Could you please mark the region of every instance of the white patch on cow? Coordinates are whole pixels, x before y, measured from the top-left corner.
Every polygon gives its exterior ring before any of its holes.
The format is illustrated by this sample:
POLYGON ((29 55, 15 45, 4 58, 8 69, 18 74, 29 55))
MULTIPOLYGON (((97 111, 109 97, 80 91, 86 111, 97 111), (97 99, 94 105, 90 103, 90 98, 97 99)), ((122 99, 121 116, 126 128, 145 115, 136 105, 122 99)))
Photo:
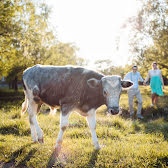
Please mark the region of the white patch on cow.
POLYGON ((55 115, 57 111, 57 109, 53 107, 50 107, 50 113, 48 114, 53 115, 55 115))
POLYGON ((95 109, 90 109, 92 110, 88 111, 88 116, 86 118, 90 129, 93 143, 96 149, 100 149, 102 147, 100 147, 96 133, 96 114, 95 109))
POLYGON ((116 95, 117 94, 113 94, 113 96, 109 96, 107 97, 107 101, 109 105, 109 106, 113 107, 117 107, 119 103, 119 98, 118 94, 116 95))
POLYGON ((88 69, 84 69, 83 74, 85 74, 86 72, 86 74, 90 71, 88 69))
POLYGON ((107 76, 103 77, 102 82, 103 87, 104 91, 103 93, 106 99, 107 106, 110 108, 114 108, 115 106, 115 108, 119 107, 119 101, 122 88, 121 87, 121 77, 116 75, 114 76, 107 76))
POLYGON ((118 86, 116 85, 119 85, 119 80, 115 80, 111 81, 108 81, 108 82, 111 86, 112 87, 114 88, 118 86))

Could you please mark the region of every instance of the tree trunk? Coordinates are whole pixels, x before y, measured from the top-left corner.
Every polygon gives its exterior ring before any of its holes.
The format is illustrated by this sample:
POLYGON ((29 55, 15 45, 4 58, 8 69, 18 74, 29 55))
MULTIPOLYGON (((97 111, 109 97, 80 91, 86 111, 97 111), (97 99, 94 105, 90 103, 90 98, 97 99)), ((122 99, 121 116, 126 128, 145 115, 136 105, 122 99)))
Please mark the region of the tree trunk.
POLYGON ((10 82, 8 83, 9 89, 12 89, 12 82, 10 82))
POLYGON ((18 89, 17 82, 18 80, 17 75, 13 81, 12 79, 12 90, 13 88, 16 92, 18 89))
POLYGON ((17 86, 18 79, 17 75, 14 80, 14 88, 16 92, 18 89, 18 84, 17 86))

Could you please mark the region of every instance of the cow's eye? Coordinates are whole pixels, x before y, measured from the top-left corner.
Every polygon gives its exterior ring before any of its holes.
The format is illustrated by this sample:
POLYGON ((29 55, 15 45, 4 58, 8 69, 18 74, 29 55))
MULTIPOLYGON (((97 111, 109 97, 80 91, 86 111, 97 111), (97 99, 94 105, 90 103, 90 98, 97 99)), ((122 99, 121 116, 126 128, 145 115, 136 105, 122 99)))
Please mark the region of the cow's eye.
POLYGON ((103 94, 105 96, 107 96, 107 93, 104 89, 103 94))

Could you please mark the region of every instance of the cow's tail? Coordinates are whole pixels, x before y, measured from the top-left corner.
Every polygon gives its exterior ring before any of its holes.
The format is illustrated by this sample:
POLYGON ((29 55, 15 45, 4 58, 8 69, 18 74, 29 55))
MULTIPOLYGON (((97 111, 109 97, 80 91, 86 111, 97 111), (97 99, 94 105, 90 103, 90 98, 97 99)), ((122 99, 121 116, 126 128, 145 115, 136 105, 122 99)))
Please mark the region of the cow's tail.
POLYGON ((28 107, 28 100, 26 90, 26 88, 23 80, 22 79, 24 91, 25 99, 26 100, 22 103, 21 116, 23 116, 26 111, 28 107))

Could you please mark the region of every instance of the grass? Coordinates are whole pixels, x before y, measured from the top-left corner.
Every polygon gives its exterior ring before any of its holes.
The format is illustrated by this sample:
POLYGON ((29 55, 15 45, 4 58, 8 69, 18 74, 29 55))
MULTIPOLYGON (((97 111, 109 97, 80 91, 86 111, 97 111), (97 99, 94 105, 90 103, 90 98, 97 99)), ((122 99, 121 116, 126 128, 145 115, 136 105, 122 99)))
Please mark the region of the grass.
MULTIPOLYGON (((120 106, 122 107, 123 114, 119 116, 106 116, 106 106, 100 107, 97 111, 97 126, 96 130, 99 142, 103 148, 99 151, 94 150, 89 129, 85 118, 73 112, 69 120, 69 128, 65 131, 63 144, 61 152, 58 158, 55 158, 54 153, 53 153, 56 140, 59 130, 59 117, 60 113, 58 112, 53 116, 41 112, 38 116, 39 124, 44 133, 44 144, 33 144, 31 138, 28 114, 20 118, 21 103, 23 102, 23 95, 21 90, 17 95, 21 98, 7 101, 7 97, 15 96, 13 92, 5 90, 4 93, 5 101, 1 101, 0 110, 0 167, 21 167, 19 168, 28 167, 60 167, 75 168, 79 167, 83 168, 98 167, 123 167, 121 168, 130 167, 168 167, 168 120, 167 116, 168 110, 168 100, 167 93, 168 88, 166 88, 164 97, 160 97, 158 107, 151 108, 150 88, 141 86, 141 91, 143 99, 143 107, 142 111, 145 118, 144 120, 130 119, 128 115, 128 101, 126 92, 123 92, 120 102, 120 106)), ((135 99, 134 106, 136 112, 137 104, 135 99)), ((45 111, 48 107, 44 106, 41 111, 45 111)))

